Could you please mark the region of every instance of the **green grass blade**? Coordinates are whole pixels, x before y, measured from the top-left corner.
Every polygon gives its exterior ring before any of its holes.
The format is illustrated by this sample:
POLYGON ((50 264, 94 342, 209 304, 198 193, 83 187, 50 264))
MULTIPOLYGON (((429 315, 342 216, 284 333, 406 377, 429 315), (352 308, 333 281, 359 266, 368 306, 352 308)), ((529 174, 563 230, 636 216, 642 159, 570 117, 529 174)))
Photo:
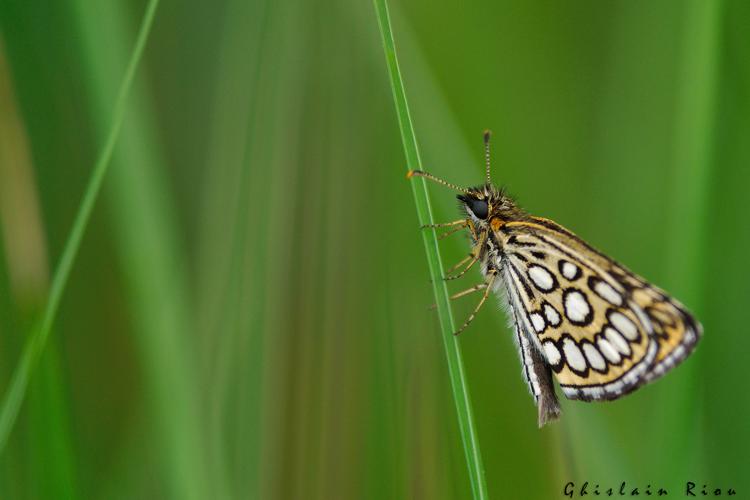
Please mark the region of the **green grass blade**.
POLYGON ((105 175, 121 128, 126 108, 127 98, 135 73, 146 43, 159 0, 150 0, 146 8, 133 51, 117 95, 110 129, 103 148, 95 165, 58 265, 53 277, 48 300, 37 327, 33 329, 26 344, 20 361, 13 375, 9 389, 0 411, 0 452, 3 450, 15 422, 28 385, 29 378, 49 336, 66 285, 105 175))
MULTIPOLYGON (((106 184, 107 211, 112 217, 113 236, 132 323, 132 337, 143 376, 144 428, 151 451, 148 474, 156 478, 151 484, 164 492, 162 497, 181 499, 228 498, 221 478, 212 481, 206 453, 203 406, 206 386, 201 383, 201 371, 196 364, 195 335, 188 258, 169 178, 169 163, 160 134, 162 129, 154 103, 158 92, 144 73, 136 76, 128 105, 128 114, 110 169, 110 179, 106 184)), ((89 80, 87 97, 92 113, 90 119, 103 141, 107 129, 110 102, 119 85, 119 74, 129 57, 132 36, 128 16, 128 2, 122 0, 92 4, 87 0, 71 1, 71 13, 76 22, 75 35, 80 42, 84 73, 89 80)), ((138 492, 126 492, 123 497, 142 497, 138 492)), ((163 38, 169 31, 166 27, 157 34, 163 38)), ((156 54, 160 46, 155 37, 153 49, 156 54)))
MULTIPOLYGON (((443 268, 435 230, 422 230, 430 275, 432 280, 449 372, 469 474, 473 494, 476 499, 488 498, 480 449, 473 418, 467 383, 462 361, 460 346, 457 338, 453 334, 455 327, 446 284, 443 278, 443 268)), ((386 0, 374 0, 383 45, 408 169, 413 170, 421 170, 421 161, 398 64, 386 0)), ((411 183, 420 225, 433 224, 433 217, 426 185, 425 179, 413 179, 411 183)))
MULTIPOLYGON (((707 259, 707 244, 711 238, 711 221, 710 192, 716 168, 714 147, 720 74, 721 40, 723 3, 719 2, 704 3, 697 0, 685 3, 685 11, 680 84, 676 91, 677 105, 675 133, 674 176, 668 275, 670 288, 701 320, 706 312, 707 295, 705 291, 708 277, 704 270, 707 259)), ((675 450, 675 459, 670 462, 669 473, 671 477, 678 477, 687 470, 703 473, 706 465, 703 461, 702 444, 688 443, 681 436, 695 435, 703 417, 701 395, 705 395, 702 385, 704 381, 698 374, 698 363, 689 361, 680 369, 681 376, 659 386, 662 393, 659 420, 671 423, 669 433, 661 433, 659 445, 666 449, 675 450)), ((702 359, 704 348, 699 344, 695 359, 702 359)))

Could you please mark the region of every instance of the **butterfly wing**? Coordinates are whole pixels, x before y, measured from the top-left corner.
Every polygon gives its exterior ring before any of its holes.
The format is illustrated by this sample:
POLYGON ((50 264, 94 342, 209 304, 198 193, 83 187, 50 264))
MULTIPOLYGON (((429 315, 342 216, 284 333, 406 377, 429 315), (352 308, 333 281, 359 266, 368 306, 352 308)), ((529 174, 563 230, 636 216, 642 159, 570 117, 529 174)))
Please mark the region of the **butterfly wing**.
POLYGON ((551 369, 544 356, 532 343, 533 334, 527 331, 522 316, 523 308, 517 301, 517 297, 509 292, 509 299, 510 309, 516 336, 516 340, 522 364, 522 372, 538 409, 538 424, 540 428, 549 422, 558 418, 560 414, 559 402, 555 393, 551 369))
POLYGON ((616 399, 659 377, 678 364, 690 354, 701 335, 701 327, 681 304, 660 290, 593 248, 576 236, 554 222, 540 218, 505 223, 493 235, 502 248, 501 268, 518 329, 526 333, 537 350, 542 353, 568 398, 591 401, 616 399))

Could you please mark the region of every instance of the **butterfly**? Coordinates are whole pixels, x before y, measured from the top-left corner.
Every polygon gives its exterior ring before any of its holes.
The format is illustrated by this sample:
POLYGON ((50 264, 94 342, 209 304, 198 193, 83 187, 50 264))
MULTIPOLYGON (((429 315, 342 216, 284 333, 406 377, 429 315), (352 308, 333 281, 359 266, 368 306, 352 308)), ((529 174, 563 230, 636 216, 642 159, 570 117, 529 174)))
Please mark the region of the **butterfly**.
POLYGON ((513 325, 524 377, 537 406, 539 428, 560 416, 560 407, 552 380, 553 374, 566 398, 587 401, 600 401, 617 399, 662 376, 681 362, 692 352, 702 335, 702 327, 683 305, 663 291, 599 251, 568 230, 551 220, 530 215, 518 206, 512 198, 492 184, 490 176, 490 132, 484 134, 486 169, 486 183, 480 187, 463 188, 422 171, 410 171, 408 177, 422 177, 458 191, 462 218, 453 222, 424 226, 432 228, 450 228, 442 237, 467 229, 472 243, 471 253, 447 272, 447 280, 462 278, 477 263, 485 280, 473 287, 453 295, 452 299, 480 291, 484 291, 477 306, 456 334, 469 325, 491 293, 500 293, 513 325), (449 275, 461 267, 460 273, 449 275))

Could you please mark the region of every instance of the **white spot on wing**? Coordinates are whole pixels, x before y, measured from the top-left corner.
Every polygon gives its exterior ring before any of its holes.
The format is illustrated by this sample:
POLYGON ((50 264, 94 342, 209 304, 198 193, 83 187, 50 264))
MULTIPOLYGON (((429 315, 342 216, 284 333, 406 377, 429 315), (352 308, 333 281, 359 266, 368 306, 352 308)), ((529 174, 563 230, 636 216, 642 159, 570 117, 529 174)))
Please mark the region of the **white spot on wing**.
POLYGON ((562 386, 563 391, 566 396, 567 397, 571 399, 576 399, 577 398, 579 394, 579 390, 573 387, 567 386, 562 386))
MULTIPOLYGON (((605 394, 614 396, 608 399, 613 399, 620 396, 629 386, 631 388, 636 387, 642 383, 642 377, 655 357, 658 349, 658 342, 650 342, 646 354, 642 360, 635 365, 618 380, 598 387, 587 387, 577 388, 573 386, 560 385, 564 392, 569 398, 576 399, 582 396, 589 397, 595 399, 602 397, 605 394)), ((618 335, 619 335, 614 329, 608 328, 618 335)))
POLYGON ((560 315, 554 307, 549 304, 545 304, 544 309, 544 313, 550 325, 554 326, 558 326, 560 323, 560 315))
POLYGON ((621 381, 618 381, 611 383, 606 386, 607 391, 614 394, 618 394, 621 393, 624 387, 624 383, 621 381))
POLYGON ((612 304, 617 306, 621 306, 623 302, 622 296, 610 285, 603 281, 597 281, 594 286, 594 291, 602 298, 608 302, 612 304))
POLYGON ((560 362, 561 354, 558 349, 554 342, 550 340, 546 340, 543 344, 544 351, 548 362, 552 365, 556 365, 560 362))
POLYGON ((604 388, 600 387, 590 387, 586 389, 587 391, 587 395, 593 398, 598 398, 602 396, 605 392, 604 388))
POLYGON ((621 358, 620 354, 614 346, 606 339, 602 337, 598 338, 597 345, 602 354, 612 363, 616 364, 620 362, 621 358))
POLYGON ((554 283, 554 278, 551 273, 541 266, 533 265, 528 268, 529 279, 530 278, 539 290, 544 291, 549 291, 553 289, 554 283))
POLYGON ((632 302, 629 304, 631 308, 635 313, 641 323, 649 334, 653 334, 654 330, 653 325, 650 320, 645 313, 641 308, 641 307, 636 304, 632 302))
POLYGON ((569 280, 573 280, 579 273, 579 269, 573 264, 569 262, 564 261, 561 266, 561 271, 564 277, 569 280))
POLYGON ((563 349, 567 363, 572 369, 581 372, 585 370, 587 366, 586 361, 581 351, 576 343, 570 338, 566 337, 563 342, 563 349))
POLYGON ((635 340, 638 336, 638 330, 636 325, 622 313, 616 311, 609 314, 609 319, 613 326, 629 340, 635 340))
POLYGON ((622 355, 627 356, 631 353, 630 347, 628 343, 617 330, 610 327, 606 327, 604 331, 604 335, 607 341, 619 351, 622 355))
POLYGON ((604 359, 600 353, 594 345, 587 342, 582 344, 582 348, 588 362, 591 367, 598 370, 604 370, 606 367, 606 363, 604 359))
POLYGON ((536 332, 539 333, 543 332, 546 326, 545 320, 540 313, 536 312, 530 314, 531 321, 536 332))
POLYGON ((564 304, 566 316, 573 322, 583 322, 587 318, 591 311, 588 302, 582 293, 576 290, 572 290, 565 295, 565 304, 564 304))

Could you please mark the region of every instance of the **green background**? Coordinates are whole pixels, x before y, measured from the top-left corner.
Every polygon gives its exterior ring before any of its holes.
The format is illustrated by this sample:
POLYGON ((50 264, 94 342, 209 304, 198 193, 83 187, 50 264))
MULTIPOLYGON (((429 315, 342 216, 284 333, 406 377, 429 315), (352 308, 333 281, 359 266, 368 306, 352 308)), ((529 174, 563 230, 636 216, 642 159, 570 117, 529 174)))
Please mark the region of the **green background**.
MULTIPOLYGON (((436 315, 426 309, 433 300, 373 7, 368 1, 162 1, 130 99, 120 141, 76 262, 46 352, 37 366, 15 427, 0 457, 0 498, 343 498, 467 498, 471 496, 436 315)), ((746 202, 750 160, 750 3, 734 1, 505 2, 401 0, 390 4, 400 62, 425 168, 462 186, 482 183, 481 130, 493 129, 493 176, 532 213, 554 219, 683 301, 704 324, 705 336, 694 356, 664 379, 616 403, 596 404, 563 401, 563 420, 540 430, 502 308, 490 303, 460 338, 491 498, 561 498, 567 481, 610 487, 664 488, 681 498, 686 480, 749 495, 750 396, 744 382, 750 336, 747 326, 749 230, 746 202)), ((113 105, 145 6, 142 0, 1 1, 0 12, 0 385, 4 395, 31 326, 44 304, 51 277, 110 122, 113 105)), ((437 219, 454 220, 456 213, 454 192, 430 186, 437 219)), ((468 251, 465 237, 455 236, 442 243, 444 263, 456 262, 468 251)), ((471 311, 475 297, 454 304, 458 322, 471 311)), ((479 281, 474 271, 454 292, 479 281)))

